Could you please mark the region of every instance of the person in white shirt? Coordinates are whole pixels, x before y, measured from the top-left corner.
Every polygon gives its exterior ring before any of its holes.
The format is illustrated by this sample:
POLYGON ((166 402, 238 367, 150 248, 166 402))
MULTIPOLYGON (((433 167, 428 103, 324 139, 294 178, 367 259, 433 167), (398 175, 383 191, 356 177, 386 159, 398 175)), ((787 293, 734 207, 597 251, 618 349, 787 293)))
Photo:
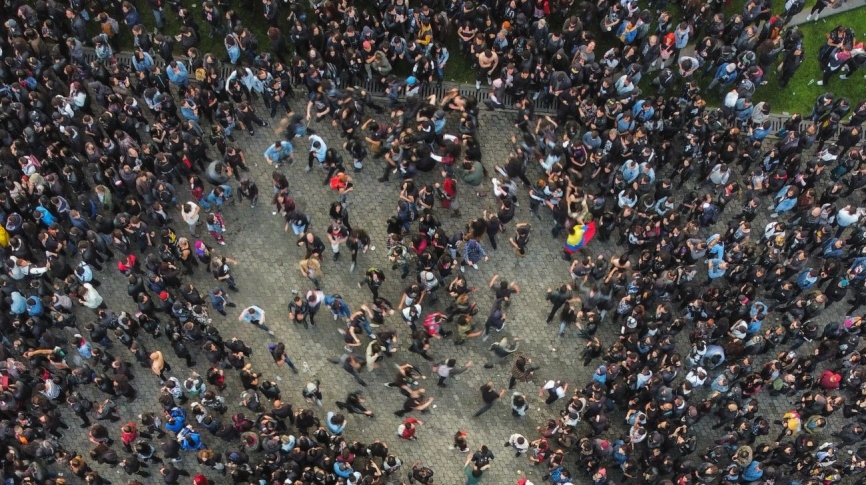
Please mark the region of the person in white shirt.
POLYGON ((307 292, 306 297, 309 308, 310 321, 312 325, 315 325, 314 318, 321 306, 324 301, 325 296, 323 292, 319 290, 312 290, 307 292))
POLYGON ((515 433, 510 436, 508 441, 505 444, 506 447, 512 447, 516 452, 516 457, 520 457, 523 453, 527 451, 529 447, 529 442, 522 434, 515 433))
POLYGON ((855 208, 849 204, 838 211, 836 215, 836 221, 839 226, 834 237, 839 238, 845 230, 848 227, 856 224, 864 213, 864 209, 860 208, 855 208))
POLYGON ((15 280, 23 280, 27 275, 37 276, 41 275, 48 271, 48 267, 37 267, 33 265, 28 261, 24 259, 20 259, 14 256, 11 256, 7 261, 8 274, 15 280))
POLYGON ((246 308, 239 314, 238 320, 256 325, 257 326, 268 332, 269 335, 274 335, 274 332, 265 325, 266 312, 262 308, 253 305, 246 308))
POLYGON ((196 228, 200 223, 200 207, 192 201, 185 203, 182 207, 182 217, 187 224, 192 237, 198 237, 196 233, 196 228))
POLYGON ((91 283, 84 283, 82 287, 84 291, 79 293, 79 303, 95 311, 99 309, 106 309, 107 307, 104 302, 102 297, 93 286, 91 283))

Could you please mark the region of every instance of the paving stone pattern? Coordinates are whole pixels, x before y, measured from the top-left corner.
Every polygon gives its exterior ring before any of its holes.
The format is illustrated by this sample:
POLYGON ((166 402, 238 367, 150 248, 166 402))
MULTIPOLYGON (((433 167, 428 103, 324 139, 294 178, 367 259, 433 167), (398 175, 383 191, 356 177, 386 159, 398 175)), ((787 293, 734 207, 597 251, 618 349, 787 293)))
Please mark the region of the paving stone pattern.
MULTIPOLYGON (((470 371, 449 380, 448 388, 437 387, 430 364, 408 350, 408 329, 396 315, 388 317, 387 326, 399 329, 400 349, 393 358, 386 358, 376 370, 363 376, 369 385, 362 390, 375 419, 349 414, 345 436, 368 443, 381 438, 407 466, 418 459, 435 470, 437 484, 462 484, 465 455, 449 449, 454 432, 465 429, 472 450, 486 443, 497 456, 482 482, 490 484, 512 484, 523 475, 540 484, 542 470, 502 446, 514 431, 535 440, 537 427, 558 414, 562 405, 546 406, 537 391, 548 378, 562 378, 573 387, 586 385, 599 360, 584 368, 579 354, 585 343, 570 328, 565 338, 558 338, 556 324, 544 324, 549 307, 544 300, 547 288, 569 281, 568 264, 561 259, 562 240, 550 238, 551 219, 545 213, 544 220, 532 219, 533 231, 527 258, 517 258, 505 239, 513 234, 513 222, 500 239, 499 250, 493 252, 485 238, 483 243, 491 258, 465 273, 469 283, 477 288, 480 325, 491 307, 493 295, 486 285, 494 273, 519 284, 523 291, 512 300, 504 333, 521 339, 520 350, 541 367, 533 382, 517 384, 529 399, 531 410, 522 420, 511 416, 509 394, 479 419, 470 417, 481 404, 478 388, 488 380, 507 388, 510 362, 491 370, 484 369, 490 343, 478 338, 456 347, 450 339, 434 340, 432 352, 437 359, 454 357, 460 365, 472 360, 474 364, 470 371), (435 398, 435 406, 426 414, 416 416, 424 421, 416 441, 405 442, 395 435, 401 420, 393 415, 404 399, 396 390, 382 386, 393 378, 395 364, 411 362, 425 372, 427 395, 435 398)), ((299 273, 298 262, 303 255, 291 231, 285 233, 283 218, 272 215, 268 200, 272 167, 265 163, 262 154, 276 138, 268 128, 259 128, 253 138, 238 130, 235 135, 262 193, 262 202, 254 209, 246 202, 226 206, 227 245, 216 250, 239 261, 233 271, 241 291, 231 294, 239 309, 256 304, 267 311, 267 323, 276 333, 275 337, 237 320, 237 312, 224 317, 211 310, 212 320, 226 339, 236 335, 253 348, 252 368, 280 384, 283 396, 297 408, 310 406, 300 396, 305 382, 321 379, 325 405, 316 411, 321 420, 348 391, 362 389, 346 372, 326 359, 342 355, 344 344, 338 330, 344 326, 322 310, 315 326, 307 330, 288 321, 286 308, 294 290, 307 291, 312 285, 299 273), (295 376, 287 367, 276 367, 267 350, 268 343, 282 340, 301 373, 295 376)), ((321 282, 325 293, 340 293, 353 311, 371 299, 369 291, 356 286, 368 266, 384 268, 388 278, 381 294, 397 304, 404 284, 387 260, 385 221, 394 213, 398 198, 398 182, 378 183, 384 161, 369 159, 363 172, 353 174, 356 189, 349 195, 351 226, 366 229, 373 237, 376 250, 360 255, 357 269, 350 274, 348 253, 334 263, 327 249, 321 282)), ((296 163, 280 168, 289 180, 291 193, 302 210, 313 216, 312 230, 324 239, 328 207, 337 197, 323 182, 325 175, 319 168, 305 174, 308 140, 295 139, 296 163)), ((482 113, 480 136, 485 166, 490 169, 506 160, 514 127, 507 112, 482 113)), ((146 411, 158 411, 159 380, 146 369, 134 366, 139 397, 131 404, 119 399, 121 421, 108 427, 121 453, 119 425, 146 411)), ((97 276, 103 283, 99 290, 112 310, 133 312, 136 306, 126 292, 125 279, 110 265, 97 276)), ((435 214, 450 235, 485 209, 495 209, 492 197, 478 199, 465 187, 460 187, 463 217, 455 220, 437 206, 435 214)), ((78 420, 63 406, 64 421, 72 426, 62 441, 67 448, 84 453, 91 448, 85 432, 77 430, 78 420)), ((145 336, 147 348, 162 348, 175 376, 182 380, 190 374, 181 360, 175 357, 164 336, 156 342, 145 336)), ((241 385, 237 374, 228 368, 225 395, 230 408, 222 420, 239 411, 241 385)), ((787 398, 769 399, 765 392, 761 397, 761 411, 771 422, 791 407, 787 398)), ((221 484, 231 481, 197 465, 193 452, 183 452, 184 461, 177 465, 193 474, 204 473, 221 484)), ((332 146, 343 145, 338 130, 323 122, 311 125, 332 146)), ((214 287, 214 279, 200 265, 190 280, 203 292, 214 287)), ((723 432, 710 430, 713 418, 702 420, 695 429, 703 446, 723 432)), ((592 256, 609 255, 625 249, 596 240, 586 249, 592 256)), ((89 463, 115 484, 128 481, 124 471, 89 463)), ((615 412, 609 417, 614 425, 607 435, 614 439, 627 433, 622 413, 615 412)), ((605 347, 613 342, 618 329, 608 319, 598 333, 605 347)), ((530 220, 527 194, 522 192, 515 222, 530 220)), ((205 444, 221 452, 227 444, 203 431, 205 444)), ((842 316, 840 304, 822 313, 821 323, 842 316)), ((195 348, 196 371, 205 373, 208 360, 195 348)), ((142 483, 163 483, 156 466, 150 466, 151 477, 139 479, 142 483)), ((424 305, 424 312, 444 309, 449 298, 443 296, 437 304, 424 305)), ((187 235, 187 229, 176 210, 174 226, 179 235, 187 235)), ((131 363, 134 356, 115 344, 111 350, 131 363)), ((92 399, 105 398, 92 386, 81 391, 92 399)), ((438 173, 420 175, 420 183, 437 181, 438 173)), ((81 325, 93 316, 84 309, 78 309, 81 325)), ((688 342, 681 336, 678 349, 684 354, 688 351, 688 342)), ((452 116, 445 131, 455 131, 458 120, 452 116)), ((764 214, 753 225, 761 229, 768 220, 764 214)), ((66 464, 52 466, 70 477, 66 464)), ((184 187, 180 201, 190 200, 184 187)), ((530 178, 542 171, 531 167, 530 178)), ((580 424, 580 433, 586 432, 588 425, 580 424)), ((835 425, 840 418, 835 415, 830 420, 835 425)), ((574 471, 572 457, 566 460, 574 471)), ((775 424, 770 437, 779 431, 775 424)))

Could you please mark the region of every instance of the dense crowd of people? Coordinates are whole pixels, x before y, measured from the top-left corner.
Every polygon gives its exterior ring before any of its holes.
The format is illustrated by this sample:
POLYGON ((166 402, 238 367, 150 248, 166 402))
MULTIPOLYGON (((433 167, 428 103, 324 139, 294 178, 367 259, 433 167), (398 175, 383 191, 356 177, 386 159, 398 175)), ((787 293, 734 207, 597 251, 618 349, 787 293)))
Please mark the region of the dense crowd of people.
MULTIPOLYGON (((383 437, 350 437, 345 412, 373 417, 378 410, 352 391, 327 414, 319 381, 307 383, 296 407, 248 361, 253 349, 235 335, 224 336, 208 314, 213 311, 276 336, 311 327, 323 306, 341 323, 345 348, 331 360, 364 387, 366 374, 386 359, 397 363, 396 379, 384 384, 406 399, 393 418, 398 439, 414 440, 433 401, 421 385, 425 370, 405 361, 400 346, 430 362, 441 387, 474 364, 447 357, 446 341, 490 350, 484 369, 511 367, 508 389, 490 380, 480 387, 479 417, 505 398, 515 419, 526 419, 532 398, 514 389, 542 372, 563 374, 537 384, 551 415, 533 437, 512 433, 503 445, 536 466, 550 483, 748 484, 864 482, 866 386, 859 339, 866 293, 865 146, 861 141, 866 102, 823 93, 808 114, 796 114, 772 134, 769 104, 751 97, 774 67, 784 88, 807 54, 819 56, 826 86, 835 74, 850 78, 865 57, 852 28, 833 28, 819 53, 804 53, 802 32, 786 25, 806 5, 792 0, 776 15, 770 0, 746 0, 741 13, 726 17, 721 2, 683 2, 673 11, 661 0, 643 9, 635 1, 503 0, 492 2, 381 0, 362 7, 348 0, 320 2, 312 13, 298 3, 264 0, 253 8, 268 36, 259 40, 226 0, 185 7, 179 0, 8 1, 3 4, 0 116, 0 244, 3 248, 0 419, 2 474, 7 484, 109 484, 100 465, 121 466, 132 485, 157 469, 164 482, 359 485, 439 482, 429 464, 391 453, 383 437), (494 296, 492 308, 479 308, 472 275, 505 240, 517 259, 532 253, 531 235, 548 231, 563 243, 562 285, 547 289, 548 322, 561 339, 580 339, 582 365, 596 367, 589 382, 567 382, 570 369, 540 369, 505 330, 511 301, 522 298, 520 284, 495 276, 487 283, 494 296), (214 247, 227 244, 224 214, 243 201, 255 208, 263 197, 298 238, 298 269, 311 285, 286 297, 290 327, 279 328, 260 305, 236 306, 235 260, 214 247), (373 164, 384 184, 396 178, 396 209, 381 235, 349 223, 355 176, 373 164), (482 157, 480 112, 514 106, 508 159, 482 157), (476 88, 490 90, 484 103, 455 89, 425 98, 424 87, 442 83, 450 56, 464 56, 476 72, 476 88), (308 182, 316 168, 336 197, 327 214, 305 214, 290 192, 288 176, 308 182), (348 301, 319 280, 348 252, 346 284, 370 289, 367 302, 348 301), (131 302, 104 302, 99 279, 122 272, 131 302), (359 258, 380 239, 392 268, 355 271, 359 258), (251 156, 273 166, 271 189, 261 190, 248 173, 251 156), (156 400, 134 385, 135 361, 162 383, 156 400), (262 155, 244 153, 234 136, 273 136, 277 138, 262 155), (62 429, 86 428, 92 450, 65 448, 62 429), (119 423, 118 400, 146 400, 149 411, 119 423), (795 402, 779 421, 767 416, 765 399, 795 402), (188 478, 180 462, 193 458, 213 472, 188 478), (225 54, 198 50, 204 36, 224 39, 225 54), (337 125, 345 139, 326 140, 315 123, 337 125), (135 44, 130 65, 116 61, 121 41, 135 44), (463 230, 447 232, 439 217, 468 218, 463 230), (212 273, 213 288, 197 289, 188 275, 212 273), (245 390, 230 403, 221 393, 230 379, 245 390), (382 293, 385 280, 404 279, 400 296, 382 293), (366 79, 385 89, 381 98, 355 86, 366 79), (711 420, 719 435, 699 437, 696 424, 711 420), (534 114, 537 99, 557 102, 549 115, 534 114), (309 148, 306 164, 292 165, 301 143, 309 148), (613 257, 597 253, 593 237, 613 249, 613 257), (843 319, 824 318, 833 305, 845 308, 843 319), (178 33, 165 32, 167 17, 182 24, 178 33), (314 232, 311 216, 329 221, 314 232), (616 44, 602 54, 596 43, 616 44)), ((455 433, 453 449, 466 454, 465 484, 479 484, 495 458, 487 443, 474 452, 464 431, 455 433)), ((268 345, 275 365, 299 370, 280 341, 268 345)), ((818 0, 808 19, 817 19, 831 2, 818 0)))

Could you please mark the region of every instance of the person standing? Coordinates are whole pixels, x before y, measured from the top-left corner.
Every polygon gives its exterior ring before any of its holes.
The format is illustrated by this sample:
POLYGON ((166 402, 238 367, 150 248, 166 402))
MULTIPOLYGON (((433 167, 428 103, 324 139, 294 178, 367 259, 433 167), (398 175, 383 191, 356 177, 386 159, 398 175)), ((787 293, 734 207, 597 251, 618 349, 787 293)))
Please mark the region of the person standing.
POLYGON ((472 416, 474 417, 478 417, 491 409, 496 402, 505 395, 507 389, 502 389, 497 392, 492 381, 489 381, 479 388, 484 405, 472 416))
POLYGON ((449 210, 452 217, 460 217, 459 204, 457 193, 457 185, 456 180, 451 173, 442 170, 443 182, 434 184, 434 186, 439 196, 441 205, 444 208, 449 210))
POLYGON ((150 354, 151 366, 152 372, 160 378, 164 382, 168 380, 165 376, 165 371, 171 371, 171 367, 164 359, 163 355, 161 351, 155 351, 150 354))
POLYGON ((327 149, 327 145, 321 136, 314 134, 309 136, 310 146, 308 161, 308 165, 305 169, 305 172, 309 172, 313 166, 313 162, 316 161, 322 167, 326 157, 327 149))
POLYGON ((489 463, 480 468, 476 468, 473 464, 470 463, 471 457, 467 461, 464 466, 464 471, 466 478, 465 485, 475 485, 481 483, 483 472, 491 466, 489 463))
POLYGON ((193 238, 197 238, 196 227, 201 224, 200 219, 200 206, 191 201, 183 205, 181 209, 183 219, 187 224, 189 228, 190 234, 193 238))
POLYGON ((96 290, 91 283, 83 283, 79 291, 79 303, 88 308, 94 311, 101 309, 107 309, 107 305, 104 303, 103 298, 96 290))
POLYGON ((386 278, 384 273, 376 267, 371 267, 366 271, 364 281, 358 283, 358 287, 362 288, 362 283, 367 285, 371 292, 374 300, 379 299, 379 291, 386 278))
POLYGON ((265 324, 266 313, 262 308, 253 305, 246 308, 242 311, 237 320, 256 325, 266 331, 270 335, 274 335, 274 332, 268 328, 265 324))
POLYGON ((333 252, 333 261, 338 261, 340 254, 340 245, 347 241, 349 234, 348 230, 342 223, 334 221, 327 227, 327 236, 333 252))
POLYGON ((546 319, 546 323, 550 323, 557 312, 565 303, 572 299, 572 290, 571 286, 567 284, 563 284, 555 291, 551 288, 547 288, 546 300, 550 301, 552 305, 552 308, 546 319))
POLYGON ((526 247, 528 244, 530 236, 531 226, 529 223, 518 223, 515 228, 515 234, 509 241, 515 250, 517 256, 522 258, 526 256, 526 247))
POLYGON ((226 307, 236 307, 236 304, 230 300, 227 293, 218 286, 209 292, 209 298, 212 306, 220 315, 226 316, 227 314, 225 310, 226 307))
POLYGON ((212 260, 211 267, 214 278, 221 282, 225 282, 230 290, 234 291, 238 291, 234 278, 231 274, 231 268, 228 263, 237 264, 237 261, 231 258, 225 257, 220 257, 222 258, 212 260))
POLYGON ((300 261, 299 265, 301 273, 311 281, 315 286, 316 290, 320 290, 319 278, 323 277, 323 274, 319 260, 315 258, 309 258, 300 261))
POLYGON ((806 17, 806 21, 814 20, 816 22, 819 20, 820 16, 824 9, 833 2, 830 0, 817 0, 815 5, 812 8, 810 12, 806 17))
POLYGON ((479 241, 475 238, 467 240, 464 249, 464 258, 460 263, 460 268, 461 272, 465 272, 465 266, 470 266, 474 269, 479 269, 477 264, 482 258, 485 262, 489 260, 489 257, 479 241))
POLYGON ((522 434, 515 433, 510 436, 508 441, 505 443, 505 447, 512 447, 516 452, 516 457, 519 457, 529 449, 529 442, 522 434))

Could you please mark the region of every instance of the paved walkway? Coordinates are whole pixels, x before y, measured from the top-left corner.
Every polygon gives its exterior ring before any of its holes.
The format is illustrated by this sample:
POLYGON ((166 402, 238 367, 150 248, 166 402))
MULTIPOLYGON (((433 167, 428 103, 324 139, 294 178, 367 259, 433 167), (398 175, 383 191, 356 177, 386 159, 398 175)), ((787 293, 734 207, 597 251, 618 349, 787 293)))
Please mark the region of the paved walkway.
MULTIPOLYGON (((520 350, 541 367, 534 382, 519 384, 516 390, 526 394, 532 410, 522 420, 512 416, 508 405, 511 391, 493 409, 477 419, 470 418, 480 404, 478 388, 490 379, 499 387, 507 387, 510 362, 491 370, 484 369, 491 341, 471 340, 459 347, 449 339, 434 341, 432 351, 437 360, 454 357, 460 365, 473 361, 472 370, 451 380, 447 388, 437 388, 430 364, 408 350, 408 331, 397 315, 389 317, 385 326, 399 330, 399 352, 364 377, 370 385, 362 388, 340 368, 326 360, 343 354, 342 322, 334 321, 326 310, 320 311, 316 326, 308 330, 287 322, 286 307, 295 289, 305 291, 311 288, 296 266, 302 254, 294 236, 284 231, 282 219, 273 215, 267 203, 272 169, 262 161, 262 153, 275 138, 268 128, 260 128, 254 137, 241 132, 235 135, 250 164, 250 176, 257 182, 264 199, 256 209, 244 202, 226 207, 227 245, 216 250, 239 261, 234 270, 241 292, 231 294, 239 309, 257 304, 267 311, 267 322, 276 333, 275 337, 237 321, 237 314, 210 316, 225 338, 239 337, 255 350, 249 361, 264 379, 277 380, 284 396, 296 409, 310 406, 301 399, 301 390, 308 381, 321 380, 326 406, 315 411, 321 420, 350 390, 362 389, 375 419, 349 415, 345 437, 367 443, 380 439, 408 466, 418 459, 436 469, 437 484, 458 485, 463 481, 461 469, 465 456, 449 449, 454 432, 466 429, 472 450, 486 443, 498 456, 483 483, 511 485, 523 475, 540 485, 542 470, 502 446, 515 431, 535 440, 536 427, 557 416, 562 405, 546 406, 537 392, 546 379, 561 378, 574 388, 588 383, 599 359, 585 368, 579 355, 585 343, 570 328, 564 338, 557 337, 556 326, 544 322, 549 308, 545 301, 546 289, 569 281, 568 264, 560 259, 562 240, 549 237, 552 222, 548 213, 541 219, 529 218, 527 193, 522 192, 515 222, 532 222, 533 232, 527 258, 516 258, 505 238, 511 235, 513 226, 499 237, 499 251, 494 251, 486 239, 483 243, 491 258, 477 270, 468 269, 466 275, 479 307, 478 324, 482 326, 493 300, 487 285, 494 274, 519 284, 523 291, 512 299, 505 331, 492 337, 520 338, 520 350), (424 421, 415 442, 405 442, 394 436, 400 420, 392 414, 404 400, 396 391, 382 386, 395 375, 394 364, 412 362, 429 376, 422 384, 436 401, 431 413, 417 416, 424 421), (276 366, 267 351, 268 343, 281 340, 302 373, 295 375, 286 368, 276 366)), ((382 295, 397 303, 405 283, 391 268, 385 254, 386 220, 394 211, 399 191, 397 182, 377 183, 384 162, 371 159, 361 173, 353 174, 357 188, 349 197, 352 226, 369 231, 377 249, 359 257, 358 269, 350 273, 348 256, 335 263, 326 254, 322 287, 328 293, 340 293, 354 311, 371 296, 356 286, 366 268, 376 265, 388 274, 382 295)), ((292 194, 301 209, 313 217, 312 231, 323 236, 329 206, 337 197, 323 182, 325 174, 317 169, 305 174, 303 158, 309 147, 306 138, 294 142, 300 160, 279 170, 288 177, 292 194)), ((507 112, 482 113, 480 138, 485 166, 490 169, 506 160, 514 128, 507 112)), ((107 425, 119 451, 119 425, 146 411, 156 411, 159 382, 147 369, 134 366, 139 398, 130 404, 119 400, 121 422, 107 425)), ((103 283, 99 290, 112 310, 133 312, 136 307, 126 292, 126 281, 110 264, 98 277, 103 283)), ((461 192, 463 218, 453 219, 438 207, 433 211, 450 235, 486 209, 496 209, 493 198, 477 199, 465 186, 461 192)), ((155 341, 148 337, 141 339, 148 349, 161 348, 174 369, 170 374, 182 380, 193 370, 205 373, 208 360, 196 349, 194 369, 187 369, 168 347, 165 337, 155 341)), ((232 414, 244 411, 239 405, 242 388, 236 371, 228 370, 225 395, 230 411, 217 418, 226 423, 232 414)), ((92 446, 77 428, 79 421, 64 406, 60 408, 71 428, 62 444, 85 455, 92 446)), ((771 422, 791 407, 787 399, 761 395, 761 411, 771 422)), ((586 251, 589 255, 609 257, 625 250, 613 241, 594 240, 586 251)), ((213 471, 199 468, 192 453, 185 452, 179 466, 193 474, 203 472, 219 483, 228 483, 213 471)), ((712 417, 694 426, 702 448, 722 432, 711 430, 712 417)), ((312 124, 331 147, 343 143, 337 130, 326 123, 312 124)), ((214 279, 201 267, 190 279, 203 293, 214 287, 214 279)), ((625 434, 622 412, 611 413, 612 429, 605 435, 612 440, 625 434)), ((606 347, 615 341, 618 327, 608 320, 597 333, 606 347)), ((91 464, 116 485, 128 480, 122 470, 91 464)), ((219 452, 237 446, 204 433, 206 443, 219 452)), ((821 324, 845 316, 841 304, 819 316, 821 324)), ((117 344, 110 351, 130 363, 134 356, 117 344)), ((154 485, 162 483, 156 467, 150 467, 151 476, 140 481, 154 485)), ((424 304, 424 312, 444 309, 448 298, 443 296, 440 304, 424 304)), ((107 397, 91 386, 82 391, 93 400, 107 397)), ((439 174, 419 174, 418 183, 434 183, 439 174)), ((173 210, 178 234, 187 236, 187 229, 173 210)), ((684 331, 677 345, 683 355, 689 350, 684 331)), ((78 311, 81 325, 93 319, 90 312, 78 311)), ((763 213, 753 224, 761 229, 769 219, 763 213)), ((451 116, 446 131, 456 130, 457 119, 451 116)), ((190 199, 186 188, 179 187, 181 202, 190 199)), ((540 167, 530 167, 529 178, 540 176, 540 167)), ((831 416, 832 429, 839 426, 842 417, 831 416)), ((771 316, 765 326, 779 323, 776 315, 771 316)), ((611 478, 618 479, 618 470, 610 469, 611 478)), ((727 214, 737 213, 736 201, 727 214)), ((704 390, 698 390, 694 398, 699 401, 704 390)), ((724 231, 725 220, 714 230, 724 231)), ((299 99, 291 103, 299 110, 299 99)), ((589 428, 581 424, 581 435, 589 428)))
MULTIPOLYGON (((828 7, 824 9, 819 20, 825 22, 827 18, 835 16, 844 13, 848 11, 866 6, 866 2, 859 0, 848 0, 837 8, 828 7)), ((807 4, 803 11, 793 17, 791 21, 788 25, 798 25, 803 24, 809 21, 806 18, 814 5, 814 2, 810 0, 807 4)), ((854 28, 862 27, 866 27, 866 26, 857 26, 854 28)))

